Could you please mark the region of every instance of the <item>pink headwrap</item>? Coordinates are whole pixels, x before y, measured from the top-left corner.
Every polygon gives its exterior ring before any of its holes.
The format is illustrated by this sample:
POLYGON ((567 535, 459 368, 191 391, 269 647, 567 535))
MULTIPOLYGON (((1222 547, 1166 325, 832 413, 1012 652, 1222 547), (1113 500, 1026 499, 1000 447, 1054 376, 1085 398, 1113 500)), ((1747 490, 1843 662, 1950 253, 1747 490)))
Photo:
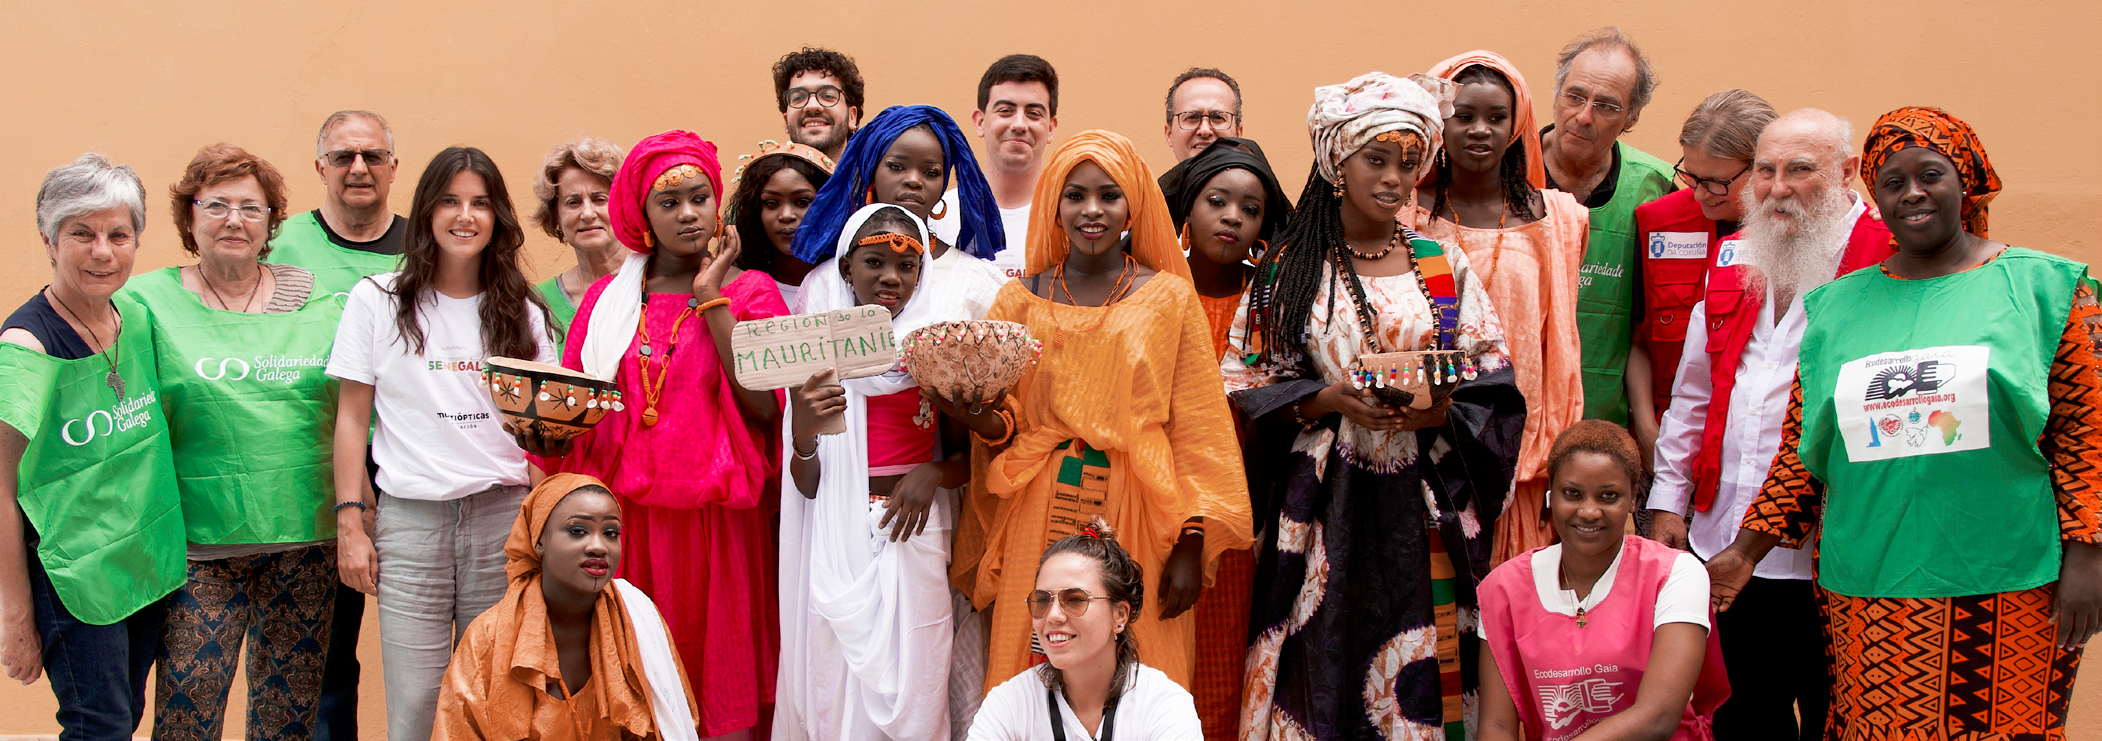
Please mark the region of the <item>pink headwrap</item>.
MULTIPOLYGON (((1498 54, 1485 50, 1475 50, 1451 57, 1432 67, 1429 74, 1450 81, 1467 67, 1482 66, 1499 72, 1511 82, 1515 95, 1513 110, 1513 143, 1520 143, 1526 159, 1527 179, 1534 189, 1545 189, 1546 183, 1541 141, 1533 109, 1533 100, 1524 77, 1510 61, 1498 54)), ((1436 168, 1426 168, 1426 172, 1418 185, 1429 186, 1436 178, 1436 168)))
POLYGON ((723 192, 716 146, 691 132, 675 129, 643 139, 631 149, 612 182, 609 200, 609 215, 616 236, 622 244, 639 253, 650 254, 654 243, 648 239, 650 225, 642 207, 658 177, 668 170, 683 165, 692 165, 699 168, 709 181, 718 202, 728 196, 723 192))

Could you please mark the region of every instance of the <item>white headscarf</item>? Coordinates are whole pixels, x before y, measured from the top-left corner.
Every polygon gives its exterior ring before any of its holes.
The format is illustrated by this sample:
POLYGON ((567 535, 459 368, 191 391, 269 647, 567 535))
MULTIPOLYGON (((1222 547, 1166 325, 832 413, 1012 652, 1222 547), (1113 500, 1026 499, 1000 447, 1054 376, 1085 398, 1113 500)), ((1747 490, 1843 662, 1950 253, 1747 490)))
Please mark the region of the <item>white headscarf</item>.
MULTIPOLYGON (((782 641, 775 737, 801 739, 812 731, 850 727, 865 720, 895 737, 925 736, 930 698, 946 696, 946 686, 928 686, 925 663, 939 660, 945 677, 949 649, 948 602, 932 605, 927 592, 946 595, 947 533, 931 521, 926 532, 899 543, 886 542, 888 531, 877 529, 869 498, 868 398, 917 388, 910 373, 895 369, 879 376, 845 380, 845 434, 819 435, 816 453, 822 464, 816 495, 806 499, 786 471, 793 446, 783 446, 780 570, 782 641), (832 668, 843 662, 856 687, 836 688, 832 668), (832 707, 832 702, 848 702, 852 708, 832 707), (836 717, 860 713, 861 719, 836 717)), ((837 265, 856 248, 855 237, 867 220, 883 209, 895 209, 912 222, 923 245, 930 245, 926 225, 908 211, 893 205, 869 204, 851 215, 838 238, 834 257, 814 267, 803 285, 801 313, 840 310, 860 305, 837 265)), ((925 282, 933 260, 922 254, 921 281, 892 320, 896 337, 936 322, 971 318, 958 293, 935 290, 925 282)), ((793 440, 792 415, 783 415, 783 438, 793 440)), ((940 517, 949 498, 939 496, 930 517, 940 517)))
POLYGON ((1332 184, 1339 183, 1339 165, 1380 134, 1392 131, 1412 131, 1424 137, 1429 146, 1426 157, 1434 157, 1442 143, 1442 121, 1451 114, 1455 89, 1449 80, 1416 73, 1405 79, 1374 70, 1342 84, 1317 87, 1315 101, 1308 114, 1308 126, 1316 155, 1315 165, 1320 175, 1332 184))

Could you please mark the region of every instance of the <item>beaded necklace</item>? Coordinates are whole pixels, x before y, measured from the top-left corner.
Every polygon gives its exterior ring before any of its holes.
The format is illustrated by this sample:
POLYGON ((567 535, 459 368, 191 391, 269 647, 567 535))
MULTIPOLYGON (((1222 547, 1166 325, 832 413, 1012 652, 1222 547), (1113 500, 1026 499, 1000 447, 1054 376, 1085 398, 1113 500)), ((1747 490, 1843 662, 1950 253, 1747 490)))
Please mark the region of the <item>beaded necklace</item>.
MULTIPOLYGON (((1410 270, 1432 313, 1436 329, 1432 351, 1457 350, 1456 329, 1458 302, 1452 270, 1441 245, 1397 224, 1396 240, 1406 239, 1410 244, 1410 270)), ((1364 339, 1372 354, 1383 352, 1376 333, 1378 325, 1368 295, 1351 259, 1342 251, 1331 251, 1336 271, 1351 290, 1356 316, 1364 339)), ((1463 356, 1458 368, 1446 368, 1447 375, 1472 378, 1478 373, 1471 359, 1463 356)))
POLYGON ((658 372, 655 381, 651 379, 651 362, 654 356, 648 325, 647 305, 649 301, 649 292, 645 289, 641 301, 643 309, 638 316, 639 356, 638 360, 644 388, 645 406, 641 416, 645 426, 654 426, 658 420, 658 402, 668 373, 671 356, 675 351, 679 338, 679 331, 684 321, 697 314, 698 297, 689 297, 686 308, 676 317, 671 327, 669 339, 661 357, 657 357, 658 372))

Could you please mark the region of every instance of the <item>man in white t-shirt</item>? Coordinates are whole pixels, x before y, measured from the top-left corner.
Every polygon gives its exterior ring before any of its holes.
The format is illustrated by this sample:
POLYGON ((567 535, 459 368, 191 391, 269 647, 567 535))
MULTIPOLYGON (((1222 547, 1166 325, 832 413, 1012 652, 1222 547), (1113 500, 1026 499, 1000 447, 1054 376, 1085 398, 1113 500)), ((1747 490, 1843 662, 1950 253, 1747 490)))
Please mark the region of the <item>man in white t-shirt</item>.
MULTIPOLYGON (((1006 248, 992 260, 1009 278, 1022 277, 1026 262, 1027 234, 1034 189, 1057 128, 1058 82, 1055 70, 1045 59, 1032 55, 1012 54, 995 61, 982 76, 978 90, 978 109, 971 115, 978 134, 986 143, 985 173, 1000 212, 1006 236, 1006 248)), ((943 219, 930 224, 936 235, 953 244, 960 229, 959 219, 943 219)), ((954 189, 944 195, 944 208, 954 211, 958 206, 954 189)))

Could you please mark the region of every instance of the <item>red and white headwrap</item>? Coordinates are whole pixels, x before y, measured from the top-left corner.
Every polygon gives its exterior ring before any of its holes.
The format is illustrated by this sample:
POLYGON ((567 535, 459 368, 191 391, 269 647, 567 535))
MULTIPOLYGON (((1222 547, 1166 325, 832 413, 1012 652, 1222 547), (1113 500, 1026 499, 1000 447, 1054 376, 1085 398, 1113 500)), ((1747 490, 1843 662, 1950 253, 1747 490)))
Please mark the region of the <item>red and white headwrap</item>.
POLYGON ((723 190, 716 147, 690 131, 672 130, 643 139, 631 149, 612 182, 609 197, 609 217, 616 236, 622 244, 639 253, 650 254, 653 250, 648 219, 643 209, 644 201, 652 191, 659 188, 658 181, 669 176, 674 185, 697 174, 708 178, 718 203, 728 197, 723 190))
POLYGON ((1332 184, 1338 182, 1340 163, 1380 135, 1389 132, 1415 132, 1427 142, 1426 158, 1434 156, 1442 143, 1442 121, 1451 113, 1455 90, 1449 80, 1418 74, 1403 79, 1375 70, 1342 84, 1317 87, 1315 101, 1308 114, 1308 126, 1315 152, 1315 166, 1322 177, 1332 184))

